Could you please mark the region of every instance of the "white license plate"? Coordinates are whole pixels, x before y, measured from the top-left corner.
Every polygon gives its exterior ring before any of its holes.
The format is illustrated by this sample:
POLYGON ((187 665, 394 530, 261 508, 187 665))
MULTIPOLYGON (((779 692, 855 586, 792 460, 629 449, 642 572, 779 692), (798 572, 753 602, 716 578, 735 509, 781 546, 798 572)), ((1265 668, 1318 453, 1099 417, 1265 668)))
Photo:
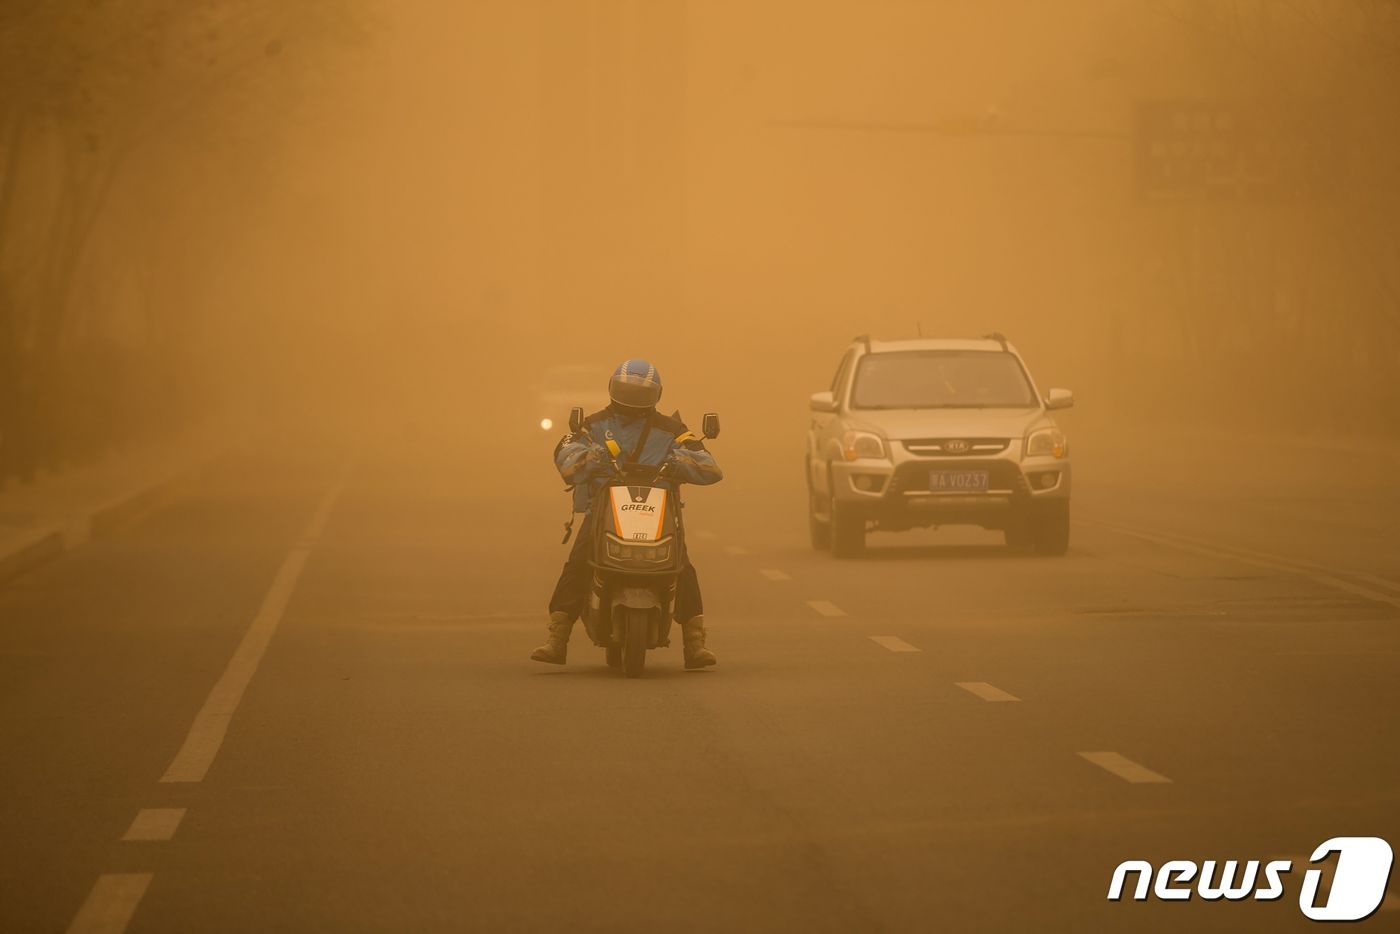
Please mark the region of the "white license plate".
POLYGON ((928 478, 928 489, 930 493, 957 492, 986 492, 989 488, 989 470, 963 470, 961 471, 930 471, 928 478))

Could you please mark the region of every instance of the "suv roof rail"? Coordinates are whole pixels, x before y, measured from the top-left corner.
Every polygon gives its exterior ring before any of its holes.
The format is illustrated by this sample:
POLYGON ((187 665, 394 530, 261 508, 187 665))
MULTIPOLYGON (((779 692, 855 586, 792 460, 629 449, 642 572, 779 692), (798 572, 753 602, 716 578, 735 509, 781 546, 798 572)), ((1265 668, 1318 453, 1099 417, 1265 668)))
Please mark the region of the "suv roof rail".
POLYGON ((1008 340, 1005 335, 998 331, 993 331, 983 336, 983 339, 998 341, 1004 351, 1008 349, 1008 340))

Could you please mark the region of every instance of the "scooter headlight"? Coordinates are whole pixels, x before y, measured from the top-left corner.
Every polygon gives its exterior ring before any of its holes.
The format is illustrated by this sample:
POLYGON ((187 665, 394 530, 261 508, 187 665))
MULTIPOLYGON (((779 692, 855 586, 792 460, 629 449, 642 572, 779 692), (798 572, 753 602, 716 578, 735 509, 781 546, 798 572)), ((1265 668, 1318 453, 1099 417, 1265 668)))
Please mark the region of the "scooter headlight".
POLYGON ((622 562, 643 562, 651 564, 665 563, 671 559, 672 545, 670 538, 659 542, 635 543, 626 542, 609 537, 606 542, 608 558, 622 562))

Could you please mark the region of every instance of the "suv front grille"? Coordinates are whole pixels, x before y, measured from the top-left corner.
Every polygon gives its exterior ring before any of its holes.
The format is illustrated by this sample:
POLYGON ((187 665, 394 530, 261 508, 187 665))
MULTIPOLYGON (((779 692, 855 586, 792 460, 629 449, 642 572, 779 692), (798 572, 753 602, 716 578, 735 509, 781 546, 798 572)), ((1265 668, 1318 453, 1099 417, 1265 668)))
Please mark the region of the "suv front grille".
POLYGON ((951 457, 984 456, 996 454, 1006 450, 1009 444, 1009 439, 999 438, 930 438, 906 440, 902 442, 906 449, 914 455, 928 457, 951 457))

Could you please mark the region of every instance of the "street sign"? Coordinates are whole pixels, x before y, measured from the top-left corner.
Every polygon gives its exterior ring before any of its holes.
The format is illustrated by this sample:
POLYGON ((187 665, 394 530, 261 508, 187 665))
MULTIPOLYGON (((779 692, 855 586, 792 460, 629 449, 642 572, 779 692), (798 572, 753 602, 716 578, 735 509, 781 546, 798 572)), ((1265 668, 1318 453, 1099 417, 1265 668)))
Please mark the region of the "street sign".
POLYGON ((1336 169, 1336 137, 1323 107, 1311 104, 1257 105, 1201 100, 1172 100, 1139 103, 1136 112, 1134 142, 1137 187, 1141 195, 1151 198, 1194 199, 1280 199, 1316 194, 1336 169))

